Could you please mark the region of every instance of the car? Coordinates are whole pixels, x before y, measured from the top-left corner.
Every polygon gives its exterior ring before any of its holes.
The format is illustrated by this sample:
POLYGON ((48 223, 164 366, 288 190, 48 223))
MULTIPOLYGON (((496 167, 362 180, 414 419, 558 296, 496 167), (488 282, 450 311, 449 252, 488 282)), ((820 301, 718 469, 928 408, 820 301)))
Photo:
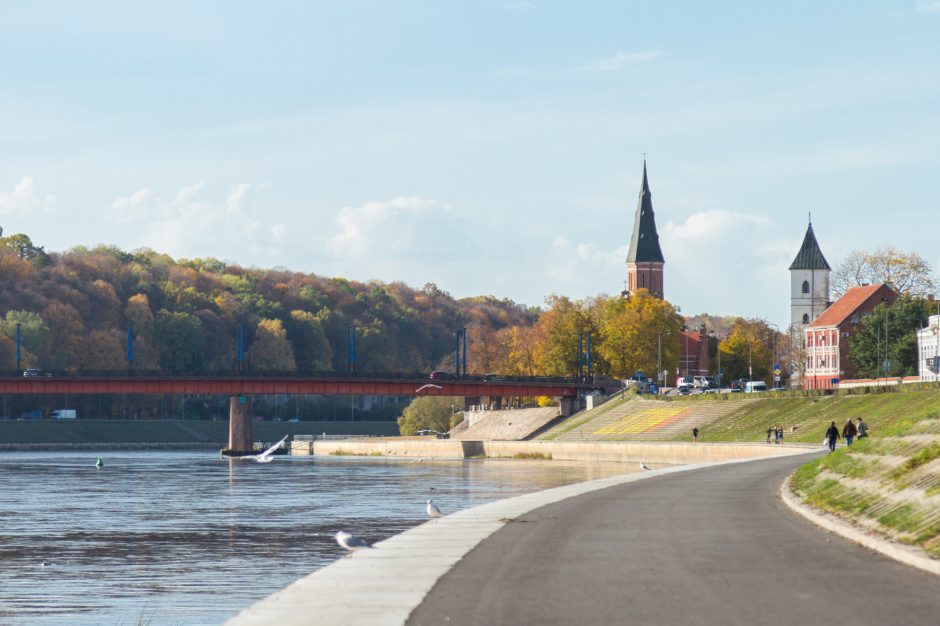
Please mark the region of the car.
POLYGON ((715 387, 717 384, 714 378, 710 376, 693 376, 693 386, 696 388, 707 389, 715 387))
POLYGON ((693 378, 688 376, 679 377, 676 384, 677 388, 681 389, 686 388, 691 389, 693 386, 693 378))
POLYGON ((754 393, 758 392, 767 391, 768 388, 766 382, 762 381, 753 381, 749 381, 745 384, 744 393, 754 393))
POLYGON ((486 373, 483 377, 483 381, 506 381, 507 377, 503 375, 496 373, 486 373))
POLYGON ((678 387, 677 391, 679 395, 690 395, 692 391, 692 390, 691 386, 680 386, 682 387, 678 387))
POLYGON ((30 368, 23 371, 23 377, 44 377, 48 378, 53 376, 51 373, 38 368, 30 368))
POLYGON ((456 379, 455 375, 447 371, 436 370, 431 372, 429 376, 430 379, 443 380, 447 380, 456 379))
POLYGON ((289 423, 299 423, 300 420, 299 419, 295 417, 296 418, 291 418, 286 421, 289 423))

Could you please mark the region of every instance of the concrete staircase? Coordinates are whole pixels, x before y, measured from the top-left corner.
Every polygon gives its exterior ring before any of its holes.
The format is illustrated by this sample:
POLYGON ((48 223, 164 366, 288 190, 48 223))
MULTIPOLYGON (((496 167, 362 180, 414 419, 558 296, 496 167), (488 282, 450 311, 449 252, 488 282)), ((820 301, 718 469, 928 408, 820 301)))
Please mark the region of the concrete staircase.
POLYGON ((746 400, 731 402, 679 401, 669 402, 634 398, 621 401, 611 401, 594 410, 577 414, 543 434, 539 439, 563 441, 637 441, 672 440, 690 437, 692 428, 697 426, 703 436, 709 424, 743 408, 746 400))

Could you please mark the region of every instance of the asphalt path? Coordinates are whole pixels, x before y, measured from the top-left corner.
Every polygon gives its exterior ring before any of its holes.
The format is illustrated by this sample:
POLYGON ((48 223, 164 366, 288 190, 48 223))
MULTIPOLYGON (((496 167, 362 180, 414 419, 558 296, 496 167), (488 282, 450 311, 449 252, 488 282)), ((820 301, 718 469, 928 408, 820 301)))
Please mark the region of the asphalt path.
POLYGON ((756 624, 791 625, 870 625, 940 624, 940 578, 909 567, 835 536, 792 513, 780 499, 777 491, 788 473, 812 457, 802 456, 734 464, 642 480, 574 497, 536 510, 509 523, 479 545, 441 579, 409 618, 409 625, 581 624, 696 625, 756 624))

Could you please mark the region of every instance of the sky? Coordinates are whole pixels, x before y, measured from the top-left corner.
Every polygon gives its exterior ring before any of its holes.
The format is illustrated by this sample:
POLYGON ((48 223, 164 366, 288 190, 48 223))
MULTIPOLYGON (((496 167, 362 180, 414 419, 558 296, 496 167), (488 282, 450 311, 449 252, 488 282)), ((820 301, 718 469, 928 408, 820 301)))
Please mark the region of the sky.
POLYGON ((147 247, 181 258, 213 257, 244 266, 280 268, 359 280, 402 281, 417 288, 430 282, 458 297, 487 294, 535 306, 553 293, 578 299, 623 290, 628 249, 645 155, 665 266, 665 296, 686 314, 742 315, 789 325, 789 265, 800 247, 810 211, 821 249, 834 268, 849 252, 887 245, 918 253, 940 267, 940 0, 769 2, 562 2, 535 0, 352 0, 236 2, 0 0, 0 225, 6 235, 23 231, 49 252, 108 243, 129 250, 147 247))

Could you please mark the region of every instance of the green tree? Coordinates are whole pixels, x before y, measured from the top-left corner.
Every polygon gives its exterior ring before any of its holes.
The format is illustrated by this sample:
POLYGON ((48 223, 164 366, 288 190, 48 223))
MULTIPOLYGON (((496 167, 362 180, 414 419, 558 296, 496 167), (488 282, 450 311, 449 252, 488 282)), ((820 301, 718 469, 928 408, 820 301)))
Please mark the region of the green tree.
POLYGON ((204 333, 201 322, 198 318, 188 313, 168 311, 162 308, 156 315, 154 323, 154 342, 159 355, 160 366, 166 369, 178 371, 190 371, 198 369, 202 363, 202 355, 204 348, 204 333))
POLYGON ((930 312, 928 300, 907 295, 901 295, 890 307, 880 304, 873 309, 871 316, 863 317, 857 332, 849 341, 849 358, 862 377, 895 376, 914 375, 918 373, 918 360, 916 331, 925 326, 930 312), (887 333, 887 351, 885 340, 887 333))
POLYGON ((0 238, 0 245, 12 250, 21 260, 40 261, 44 262, 48 259, 43 247, 34 245, 29 236, 22 234, 15 234, 8 237, 4 237, 0 238))
POLYGON ((463 405, 463 399, 443 396, 422 396, 414 399, 405 409, 397 421, 401 435, 413 435, 421 430, 433 430, 439 432, 447 432, 461 419, 455 410, 463 405))
POLYGON ((17 324, 20 324, 21 350, 26 350, 35 355, 39 354, 46 342, 50 330, 43 320, 41 315, 33 312, 17 310, 12 310, 7 312, 6 316, 0 320, 0 332, 15 342, 17 334, 17 324))
POLYGON ((291 345, 287 337, 287 333, 279 319, 262 319, 258 323, 249 352, 250 363, 252 368, 261 370, 287 371, 296 369, 296 363, 291 345))
POLYGON ((292 310, 286 324, 287 333, 293 347, 293 353, 299 369, 306 371, 326 371, 331 369, 332 350, 320 320, 310 312, 301 310, 292 310))

